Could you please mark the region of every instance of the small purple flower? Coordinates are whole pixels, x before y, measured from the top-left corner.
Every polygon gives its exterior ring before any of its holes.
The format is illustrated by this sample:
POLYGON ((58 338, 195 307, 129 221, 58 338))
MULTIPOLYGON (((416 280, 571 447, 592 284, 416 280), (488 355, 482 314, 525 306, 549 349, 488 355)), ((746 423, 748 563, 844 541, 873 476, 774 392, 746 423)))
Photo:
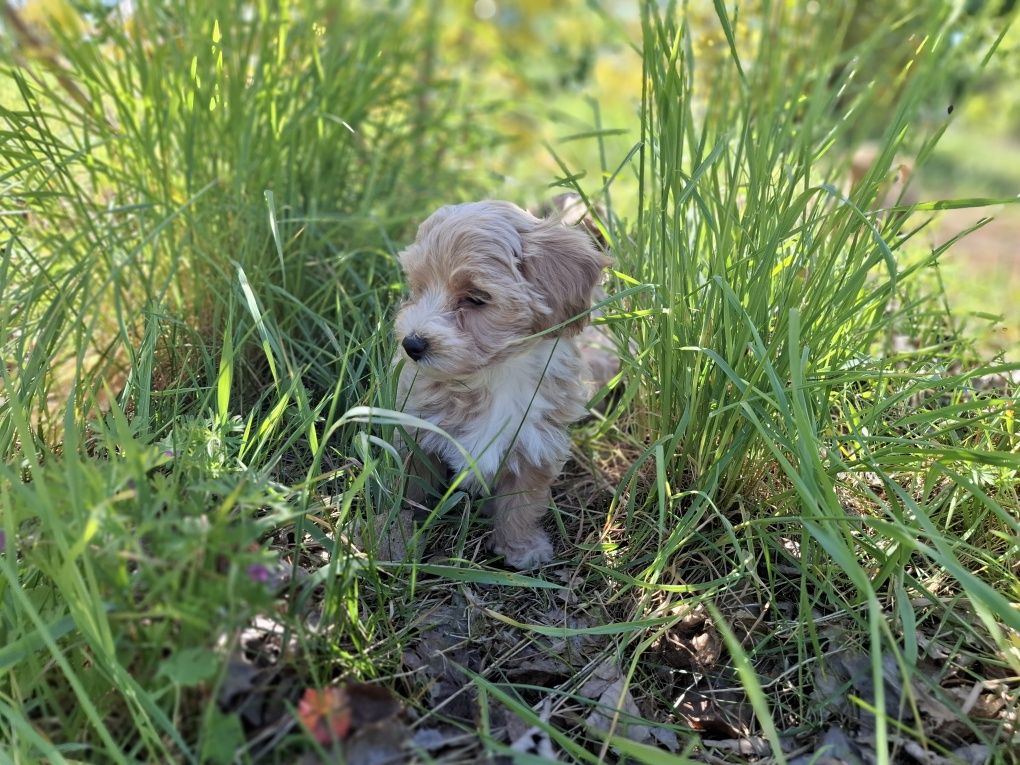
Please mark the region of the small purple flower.
POLYGON ((258 583, 263 584, 268 583, 271 577, 271 573, 268 567, 260 563, 254 563, 248 566, 247 571, 249 578, 258 583))
POLYGON ((175 457, 175 453, 173 449, 166 449, 162 451, 162 455, 168 459, 172 459, 175 457))

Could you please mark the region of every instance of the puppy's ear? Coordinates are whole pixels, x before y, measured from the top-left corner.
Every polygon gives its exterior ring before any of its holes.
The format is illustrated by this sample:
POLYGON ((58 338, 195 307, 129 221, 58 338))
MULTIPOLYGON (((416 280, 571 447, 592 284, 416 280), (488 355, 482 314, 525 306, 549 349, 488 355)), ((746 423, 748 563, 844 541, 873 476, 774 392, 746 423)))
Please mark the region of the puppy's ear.
POLYGON ((524 247, 521 268, 524 276, 542 299, 549 311, 544 329, 564 322, 580 314, 585 315, 565 325, 561 331, 568 337, 578 334, 588 321, 587 311, 591 307, 593 290, 599 281, 602 270, 611 262, 596 246, 583 228, 567 226, 551 219, 541 222, 522 236, 524 247))
POLYGON ((422 222, 419 226, 416 233, 415 241, 420 242, 437 226, 451 217, 456 213, 457 205, 446 205, 437 209, 422 222))
POLYGON ((606 218, 606 210, 601 204, 595 204, 590 212, 586 206, 583 198, 575 192, 568 192, 557 195, 541 205, 535 215, 540 218, 551 218, 556 219, 569 226, 582 226, 595 242, 597 246, 604 251, 608 249, 608 244, 597 223, 595 216, 603 220, 606 218))

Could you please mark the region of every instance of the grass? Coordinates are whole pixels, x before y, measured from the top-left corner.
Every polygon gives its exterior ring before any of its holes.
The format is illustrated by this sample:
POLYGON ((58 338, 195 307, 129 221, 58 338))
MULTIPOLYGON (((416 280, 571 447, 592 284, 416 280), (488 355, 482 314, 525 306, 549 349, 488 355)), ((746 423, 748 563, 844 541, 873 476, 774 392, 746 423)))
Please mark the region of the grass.
POLYGON ((996 762, 1016 762, 1020 516, 1015 389, 995 378, 1018 367, 977 358, 947 308, 936 271, 948 248, 919 244, 937 210, 982 205, 997 192, 879 212, 886 177, 898 153, 926 161, 951 118, 934 115, 951 73, 991 57, 1009 16, 968 17, 941 3, 916 11, 890 11, 862 36, 846 10, 810 2, 699 13, 644 4, 640 19, 641 111, 626 128, 641 140, 621 149, 616 115, 550 155, 562 177, 546 179, 598 201, 616 262, 604 324, 620 340, 625 388, 617 408, 577 430, 575 457, 557 491, 558 562, 540 571, 512 575, 486 556, 471 498, 452 489, 410 539, 409 563, 386 562, 383 546, 401 526, 400 467, 388 446, 394 424, 389 315, 401 289, 394 253, 434 206, 490 194, 485 179, 506 153, 480 90, 448 78, 450 52, 432 8, 328 10, 311 1, 237 14, 230 3, 137 3, 130 17, 96 16, 91 38, 70 27, 18 32, 0 108, 4 242, 0 286, 3 397, 0 401, 0 762, 291 762, 333 746, 297 723, 302 691, 369 680, 405 703, 383 743, 366 726, 354 738, 378 751, 406 741, 409 761, 476 762, 502 752, 529 726, 564 760, 580 762, 796 761, 842 730, 874 761, 951 761, 972 745, 996 762), (884 115, 879 161, 859 186, 845 188, 850 154, 878 112, 884 115), (909 40, 906 60, 878 55, 909 40), (593 157, 588 176, 573 169, 582 156, 593 157))

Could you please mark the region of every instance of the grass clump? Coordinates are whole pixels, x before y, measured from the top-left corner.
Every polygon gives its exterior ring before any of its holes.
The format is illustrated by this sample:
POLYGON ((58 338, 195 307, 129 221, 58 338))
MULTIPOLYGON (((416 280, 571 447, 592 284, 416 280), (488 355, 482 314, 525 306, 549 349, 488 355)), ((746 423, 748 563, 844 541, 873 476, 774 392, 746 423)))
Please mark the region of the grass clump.
MULTIPOLYGON (((405 10, 361 7, 327 9, 315 3, 237 8, 231 3, 142 3, 33 29, 10 10, 8 47, 21 63, 3 72, 4 232, 0 293, 3 356, 0 443, 3 454, 3 554, 4 748, 20 761, 230 761, 245 751, 238 720, 213 712, 232 634, 272 606, 284 565, 265 545, 267 533, 300 519, 328 474, 346 464, 351 434, 330 429, 337 414, 368 396, 388 363, 386 314, 398 288, 392 248, 435 203, 475 188, 455 168, 491 138, 454 108, 460 89, 422 68, 434 53, 436 35, 405 10), (224 756, 203 754, 227 726, 234 745, 224 756)), ((357 596, 348 576, 333 575, 329 611, 357 596)))
MULTIPOLYGON (((873 718, 867 749, 879 761, 896 760, 908 740, 945 752, 947 744, 924 718, 913 683, 932 681, 917 634, 961 630, 990 651, 984 673, 1015 667, 1016 513, 1017 446, 1011 385, 978 392, 974 379, 1016 369, 1016 365, 977 370, 930 277, 950 243, 923 247, 924 211, 1000 201, 969 199, 908 205, 887 193, 896 158, 911 153, 920 168, 948 121, 929 117, 947 89, 945 73, 994 51, 997 37, 958 39, 968 20, 941 4, 899 17, 894 10, 863 41, 845 42, 854 15, 836 6, 766 7, 743 25, 717 4, 718 22, 728 42, 728 55, 706 74, 698 69, 697 37, 686 15, 647 9, 643 15, 645 94, 642 123, 641 202, 634 227, 615 226, 621 270, 650 287, 631 307, 648 319, 624 324, 637 334, 633 373, 643 384, 633 431, 643 437, 642 454, 657 478, 645 506, 619 506, 630 574, 643 585, 635 616, 684 604, 725 600, 741 590, 763 620, 788 627, 733 636, 725 609, 712 610, 773 758, 783 760, 779 732, 813 717, 804 688, 818 687, 842 650, 868 657, 856 670, 869 672, 867 703, 889 711, 873 718), (896 103, 884 116, 877 160, 859 184, 848 188, 847 165, 862 124, 889 97, 886 79, 867 80, 873 56, 908 27, 914 49, 895 76, 896 103), (799 669, 792 687, 762 681, 792 665, 799 669), (697 597, 663 597, 662 585, 706 590, 697 597), (960 514, 983 519, 983 530, 960 522, 960 514), (794 39, 809 25, 829 33, 794 39), (736 47, 742 29, 756 44, 736 47), (838 624, 838 638, 825 638, 827 624, 838 624), (981 489, 968 476, 985 475, 981 489)), ((1002 729, 978 736, 989 751, 1005 754, 1009 733, 1002 729)), ((672 677, 697 692, 698 679, 672 677)))
POLYGON ((597 160, 555 181, 605 205, 600 222, 617 263, 602 323, 620 339, 625 389, 616 408, 578 430, 575 458, 557 492, 558 563, 538 572, 510 574, 486 557, 471 498, 452 489, 418 528, 402 527, 399 463, 386 440, 394 423, 389 310, 401 290, 393 252, 436 205, 487 195, 496 121, 448 79, 436 9, 324 6, 310 1, 282 6, 138 2, 130 13, 96 10, 44 30, 9 23, 20 66, 6 69, 1 101, 5 241, 0 279, 2 374, 0 505, 0 734, 11 762, 256 762, 387 753, 403 761, 481 762, 501 754, 581 762, 806 761, 829 746, 848 759, 931 762, 1015 758, 1018 515, 1014 364, 980 365, 957 330, 936 278, 949 243, 930 240, 929 215, 993 199, 906 202, 887 193, 902 156, 921 168, 944 129, 948 72, 975 72, 993 54, 1010 19, 991 8, 976 18, 943 4, 885 9, 861 31, 849 9, 819 3, 643 6, 636 23, 643 88, 640 115, 596 113, 594 130, 582 133, 597 160), (327 688, 380 710, 379 688, 405 702, 381 727, 322 736, 313 716, 327 688), (845 180, 855 146, 879 124, 877 161, 854 187, 845 180), (630 129, 640 141, 614 158, 611 146, 630 129))

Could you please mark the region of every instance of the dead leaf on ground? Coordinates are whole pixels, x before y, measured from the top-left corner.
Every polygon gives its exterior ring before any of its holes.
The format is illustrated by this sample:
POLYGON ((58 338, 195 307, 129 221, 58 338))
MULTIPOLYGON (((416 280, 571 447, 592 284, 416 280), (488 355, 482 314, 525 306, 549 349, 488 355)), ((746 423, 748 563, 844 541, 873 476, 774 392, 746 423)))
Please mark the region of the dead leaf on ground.
POLYGON ((440 727, 421 727, 414 734, 411 741, 414 746, 429 753, 434 753, 464 740, 466 736, 464 732, 450 726, 440 727))
MULTIPOLYGON (((1008 696, 995 680, 974 681, 971 669, 965 675, 958 664, 934 663, 923 657, 906 678, 894 656, 884 655, 880 663, 881 681, 886 716, 892 721, 900 723, 904 731, 919 730, 924 734, 916 739, 897 735, 897 748, 908 760, 927 765, 940 765, 961 760, 969 762, 983 752, 974 727, 1003 724, 1010 704, 1008 696), (959 752, 955 760, 937 752, 959 752)), ((819 710, 831 720, 839 720, 825 735, 831 735, 834 728, 852 731, 853 755, 867 762, 875 757, 873 742, 877 720, 872 710, 877 696, 871 658, 863 653, 836 648, 821 658, 815 669, 813 694, 819 710), (863 703, 855 702, 852 697, 860 699, 863 703)), ((837 630, 827 636, 830 646, 840 646, 843 638, 837 630)), ((821 741, 815 745, 816 750, 821 750, 821 741)))
POLYGON ((409 736, 403 724, 396 722, 385 726, 372 726, 355 732, 344 746, 344 762, 348 765, 402 765, 408 761, 407 744, 409 736))
MULTIPOLYGON (((546 730, 538 726, 530 726, 511 740, 510 749, 515 752, 534 755, 555 762, 559 761, 551 740, 546 730)), ((551 715, 551 702, 547 697, 538 718, 548 725, 551 715)))
POLYGON ((699 604, 694 608, 690 609, 672 628, 664 633, 653 646, 653 650, 664 664, 672 668, 696 671, 703 671, 712 667, 718 662, 722 652, 722 642, 703 604, 699 604))
POLYGON ((290 719, 289 708, 297 702, 301 692, 302 681, 293 667, 275 664, 261 666, 238 653, 229 660, 226 676, 216 698, 221 712, 239 715, 251 738, 290 719))
MULTIPOLYGON (((909 691, 921 717, 917 722, 923 726, 926 733, 944 742, 965 743, 958 737, 966 734, 966 726, 959 718, 958 714, 936 698, 921 682, 911 681, 909 691)), ((882 658, 882 678, 886 713, 891 719, 911 723, 913 712, 899 667, 894 657, 888 654, 882 658)), ((870 658, 861 654, 847 654, 840 658, 857 696, 874 705, 876 695, 870 658)), ((867 733, 875 730, 875 715, 863 708, 859 714, 860 733, 867 733)))
POLYGON ((989 747, 983 744, 969 744, 958 748, 953 751, 953 756, 966 765, 983 765, 988 762, 991 754, 989 747))
POLYGON ((989 761, 991 752, 988 746, 981 744, 973 744, 960 747, 952 751, 951 756, 945 756, 930 748, 926 748, 914 740, 892 735, 891 740, 896 747, 906 753, 912 760, 920 765, 986 765, 989 761))
MULTIPOLYGON (((283 625, 271 618, 260 615, 254 618, 248 627, 242 629, 228 659, 224 678, 217 692, 217 704, 221 712, 236 715, 241 719, 251 740, 282 723, 293 724, 289 709, 298 702, 304 682, 293 665, 279 662, 284 653, 283 638, 286 631, 283 625)), ((287 652, 292 651, 296 645, 292 636, 287 652)), ((224 638, 220 645, 225 648, 230 641, 224 638)))
POLYGON ((389 722, 401 712, 401 703, 393 696, 391 692, 381 686, 370 683, 353 682, 343 686, 350 701, 353 725, 357 730, 370 725, 377 725, 389 722))
POLYGON ((1000 717, 1010 700, 1007 685, 993 681, 980 681, 975 683, 971 687, 959 686, 948 690, 949 694, 960 704, 961 711, 975 718, 992 720, 1000 717))
POLYGON ((586 722, 589 726, 604 733, 610 733, 623 736, 639 743, 648 743, 652 737, 649 726, 633 722, 634 719, 641 719, 642 715, 627 685, 627 679, 619 665, 613 660, 606 660, 597 667, 592 676, 580 689, 580 694, 596 700, 597 706, 587 717, 586 722))
MULTIPOLYGON (((561 656, 568 665, 576 669, 583 667, 590 661, 591 656, 606 644, 608 638, 604 636, 582 633, 555 639, 549 645, 550 653, 561 656)), ((602 620, 568 603, 561 603, 543 614, 540 620, 541 624, 566 628, 570 630, 584 630, 610 619, 604 614, 602 620)))
POLYGON ((617 662, 608 658, 595 667, 588 679, 579 690, 580 695, 590 698, 598 698, 605 689, 622 675, 622 671, 617 662))
MULTIPOLYGON (((514 652, 513 660, 504 665, 506 677, 516 682, 548 687, 558 684, 589 663, 593 654, 597 653, 606 642, 606 637, 582 633, 558 637, 532 636, 528 645, 514 652)), ((580 608, 564 603, 526 620, 548 626, 583 631, 599 623, 580 608)), ((517 631, 511 631, 502 635, 506 650, 512 650, 521 637, 517 631)))
POLYGON ((669 728, 656 726, 651 728, 651 737, 658 746, 670 752, 675 753, 680 750, 680 742, 675 732, 669 728))
POLYGON ((236 700, 250 693, 255 686, 255 681, 259 674, 259 670, 247 659, 241 655, 233 655, 228 661, 223 681, 218 689, 217 700, 221 709, 230 708, 236 700))
POLYGON ((526 654, 506 667, 505 672, 507 678, 515 682, 547 687, 556 684, 572 674, 572 668, 560 657, 535 650, 526 654))
POLYGON ((722 739, 738 739, 746 737, 749 733, 750 710, 743 696, 731 691, 718 692, 704 691, 699 688, 690 688, 683 693, 675 707, 676 713, 691 729, 705 734, 710 737, 722 739))
POLYGON ((874 757, 865 757, 865 754, 855 741, 839 726, 831 726, 826 731, 815 743, 813 751, 801 755, 789 761, 789 765, 863 765, 873 762, 874 757))
POLYGON ((763 738, 759 736, 752 736, 744 738, 719 740, 703 739, 701 743, 707 749, 712 749, 735 753, 747 757, 766 757, 772 754, 772 749, 769 743, 763 738))
POLYGON ((403 654, 404 666, 417 673, 418 679, 427 685, 427 706, 447 717, 474 722, 477 710, 477 692, 460 667, 476 672, 481 670, 483 656, 481 647, 472 634, 467 615, 468 604, 458 593, 449 603, 438 606, 421 615, 416 625, 424 629, 403 654))

